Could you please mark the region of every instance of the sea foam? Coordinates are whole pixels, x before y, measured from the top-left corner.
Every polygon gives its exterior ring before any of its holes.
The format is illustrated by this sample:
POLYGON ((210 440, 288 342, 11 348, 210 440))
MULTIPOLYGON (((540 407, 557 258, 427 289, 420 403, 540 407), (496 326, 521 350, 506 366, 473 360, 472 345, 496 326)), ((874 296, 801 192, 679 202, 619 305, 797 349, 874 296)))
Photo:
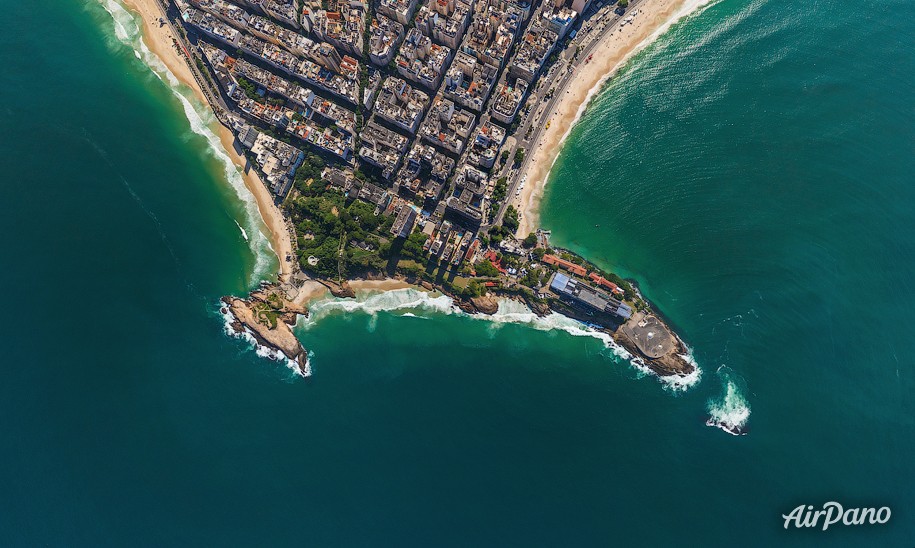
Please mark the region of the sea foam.
POLYGON ((701 370, 691 355, 685 356, 696 368, 690 375, 660 377, 639 358, 633 356, 607 333, 595 330, 576 320, 555 312, 543 317, 537 315, 521 302, 500 298, 498 311, 494 315, 476 314, 467 314, 458 308, 450 297, 431 293, 413 288, 407 288, 379 292, 359 292, 356 299, 340 299, 331 297, 311 303, 308 317, 299 323, 304 329, 311 329, 323 319, 335 313, 363 313, 372 317, 368 327, 371 332, 377 327, 377 317, 379 313, 391 313, 400 312, 399 316, 427 317, 422 315, 417 316, 416 312, 444 315, 458 315, 472 320, 489 322, 493 332, 506 324, 522 325, 541 331, 560 331, 572 336, 593 338, 602 342, 605 348, 613 358, 629 362, 643 376, 655 376, 663 383, 664 388, 672 392, 683 392, 698 383, 701 377, 701 370))
POLYGON ((751 412, 749 404, 740 391, 740 381, 728 368, 722 365, 717 372, 724 385, 724 394, 722 398, 717 400, 709 400, 708 405, 709 418, 706 423, 708 426, 717 427, 733 435, 741 435, 746 433, 745 428, 751 412))
POLYGON ((309 351, 304 363, 300 367, 298 363, 288 358, 281 351, 261 345, 257 340, 252 331, 245 326, 242 331, 236 330, 233 324, 237 320, 227 306, 220 306, 219 313, 223 320, 223 329, 225 334, 230 337, 240 339, 247 342, 254 351, 257 356, 282 363, 298 377, 308 377, 312 375, 311 361, 313 357, 313 353, 309 351))
POLYGON ((208 106, 198 102, 192 91, 179 81, 160 58, 143 43, 139 18, 116 0, 102 0, 101 5, 113 19, 114 33, 120 46, 130 48, 135 56, 157 78, 165 84, 179 101, 192 132, 207 142, 207 152, 222 165, 224 177, 244 206, 244 223, 248 230, 239 225, 256 260, 249 282, 253 285, 271 276, 274 263, 271 255, 276 255, 263 231, 264 227, 254 197, 245 185, 240 171, 226 152, 219 138, 210 127, 214 123, 214 117, 208 106), (248 233, 254 234, 249 238, 248 233))
MULTIPOLYGON (((506 323, 526 325, 541 331, 560 330, 572 336, 597 338, 617 358, 627 361, 644 375, 656 375, 640 358, 634 357, 607 334, 590 328, 575 320, 554 312, 544 317, 539 317, 523 304, 510 300, 501 300, 496 315, 465 315, 447 295, 433 296, 429 293, 410 288, 367 294, 355 300, 330 299, 314 303, 302 325, 307 329, 333 312, 362 312, 374 317, 369 326, 374 331, 377 313, 399 310, 420 310, 447 315, 458 314, 492 322, 493 330, 506 323)), ((143 43, 136 17, 115 0, 103 0, 102 5, 114 21, 115 35, 120 43, 133 49, 133 54, 145 64, 156 77, 165 82, 181 104, 192 131, 207 140, 211 154, 223 165, 225 177, 237 195, 245 204, 246 222, 255 234, 254 240, 249 239, 247 231, 239 224, 242 233, 257 258, 252 277, 252 284, 265 278, 272 263, 268 254, 273 252, 271 245, 259 226, 253 226, 260 218, 254 197, 245 186, 239 171, 224 150, 218 137, 209 127, 213 117, 208 108, 202 105, 197 106, 187 96, 194 96, 168 69, 166 65, 143 43)), ((691 375, 658 377, 668 390, 683 391, 695 385, 701 377, 701 369, 697 366, 691 375)), ((299 371, 294 363, 270 349, 262 347, 249 332, 238 333, 230 327, 231 320, 226 320, 226 331, 233 336, 243 338, 252 343, 258 355, 277 360, 285 359, 292 370, 299 371)), ((709 2, 693 0, 669 24, 709 2)), ((576 119, 583 113, 589 101, 603 86, 604 80, 593 88, 577 114, 576 119)), ((668 26, 653 36, 652 40, 667 30, 668 26)), ((305 367, 310 375, 310 365, 306 362, 305 367)))

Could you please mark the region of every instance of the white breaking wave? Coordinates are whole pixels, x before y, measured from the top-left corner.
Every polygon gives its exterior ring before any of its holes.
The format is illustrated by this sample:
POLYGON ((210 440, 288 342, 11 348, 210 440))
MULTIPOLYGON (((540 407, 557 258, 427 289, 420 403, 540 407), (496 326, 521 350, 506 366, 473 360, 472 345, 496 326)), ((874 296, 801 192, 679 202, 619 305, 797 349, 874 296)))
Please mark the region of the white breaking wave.
POLYGON ((192 132, 204 138, 208 144, 208 152, 222 165, 225 178, 244 205, 245 215, 245 223, 254 236, 253 240, 248 238, 248 232, 238 224, 255 258, 255 263, 251 276, 250 284, 254 285, 270 276, 273 263, 271 255, 275 255, 269 242, 269 238, 263 232, 261 218, 254 197, 245 185, 241 173, 226 152, 218 136, 209 127, 214 121, 213 116, 208 106, 199 104, 195 98, 192 103, 193 92, 181 83, 171 72, 161 59, 148 49, 142 39, 141 29, 136 16, 116 0, 101 0, 101 5, 113 19, 116 38, 121 45, 131 48, 135 56, 158 78, 165 83, 180 102, 192 132))
POLYGON ((245 229, 236 221, 234 221, 235 223, 238 227, 244 240, 247 242, 249 239, 248 235, 245 229))
POLYGON ((361 312, 375 317, 380 312, 389 312, 402 310, 435 312, 447 315, 461 312, 454 305, 452 300, 444 295, 434 297, 429 293, 412 288, 408 288, 381 292, 362 293, 355 299, 342 299, 330 298, 314 302, 309 307, 309 316, 300 323, 307 329, 315 325, 323 318, 334 313, 346 313, 361 312))
POLYGON ((698 383, 701 378, 702 371, 692 352, 692 349, 687 346, 688 353, 678 355, 695 368, 693 372, 687 375, 672 376, 665 379, 671 389, 676 390, 684 391, 698 383))
POLYGON ((644 376, 657 376, 667 390, 675 392, 684 391, 696 384, 701 379, 701 370, 691 355, 685 357, 697 368, 690 375, 659 377, 638 357, 634 357, 608 334, 591 328, 576 320, 555 312, 543 317, 538 316, 522 303, 508 299, 500 299, 498 311, 493 315, 467 314, 459 309, 450 297, 443 295, 436 295, 413 288, 407 288, 380 292, 369 292, 357 294, 357 299, 345 299, 329 298, 312 303, 309 309, 309 316, 300 323, 306 329, 312 328, 324 318, 334 313, 353 313, 360 312, 371 316, 369 330, 373 332, 377 325, 377 315, 381 312, 409 311, 399 316, 415 316, 416 311, 429 312, 444 315, 458 315, 475 320, 489 322, 494 331, 506 324, 524 325, 540 331, 562 331, 572 336, 595 338, 602 342, 605 348, 616 358, 627 361, 644 376))
POLYGON ((733 435, 745 434, 744 429, 751 413, 749 404, 741 393, 737 382, 731 376, 728 369, 723 366, 718 369, 718 373, 725 383, 725 392, 723 398, 717 401, 711 399, 708 403, 709 418, 706 424, 713 427, 717 427, 733 435))
POLYGON ((684 391, 696 384, 701 379, 701 370, 691 355, 684 356, 696 369, 688 375, 681 375, 660 377, 648 367, 640 357, 635 357, 613 339, 611 335, 591 328, 576 320, 555 312, 540 318, 524 304, 514 300, 502 299, 499 303, 499 310, 493 316, 479 315, 471 315, 475 319, 491 321, 496 325, 507 323, 522 324, 541 331, 549 331, 560 330, 572 336, 594 338, 600 340, 608 351, 616 358, 627 361, 644 376, 655 376, 664 384, 665 388, 675 392, 684 391))
POLYGON ((242 332, 238 332, 233 326, 235 318, 227 306, 221 306, 219 312, 223 320, 223 327, 225 334, 232 338, 237 338, 248 342, 255 351, 257 356, 282 363, 296 375, 302 377, 308 377, 312 375, 311 360, 314 354, 309 351, 305 361, 300 367, 295 361, 288 358, 281 351, 261 345, 251 331, 246 326, 242 332))
MULTIPOLYGON (((521 303, 504 299, 500 301, 498 313, 491 315, 468 315, 455 306, 452 300, 444 295, 433 297, 430 293, 410 288, 363 295, 355 300, 342 300, 330 299, 313 303, 308 317, 301 324, 307 329, 334 312, 352 313, 358 311, 373 316, 368 329, 375 331, 378 313, 399 310, 421 310, 447 315, 458 314, 479 320, 491 321, 494 330, 506 323, 526 325, 541 331, 561 330, 573 336, 591 337, 600 340, 615 357, 626 360, 644 375, 656 375, 640 358, 634 357, 605 333, 594 330, 575 320, 554 312, 541 318, 521 303)), ((225 151, 219 138, 208 126, 213 121, 210 109, 202 105, 197 108, 185 94, 193 95, 168 69, 166 65, 143 43, 139 26, 134 15, 116 0, 102 0, 101 4, 114 20, 115 35, 120 43, 132 49, 135 56, 145 64, 155 76, 167 84, 172 92, 180 101, 192 131, 207 140, 211 154, 223 165, 225 177, 239 198, 245 203, 246 219, 255 235, 255 241, 251 241, 245 228, 235 221, 256 258, 251 284, 266 278, 272 262, 268 254, 275 254, 269 240, 261 229, 260 216, 255 199, 245 185, 239 170, 225 151)), ((257 355, 286 363, 297 374, 301 374, 297 365, 280 352, 259 345, 250 332, 239 333, 231 327, 232 317, 227 310, 223 313, 226 333, 230 336, 247 340, 254 346, 257 355)), ((658 377, 667 389, 674 391, 683 391, 695 385, 701 377, 701 370, 691 355, 685 356, 696 368, 690 375, 658 377)), ((677 20, 709 4, 710 0, 690 0, 678 14, 636 49, 638 51, 664 33, 677 20)), ((580 118, 593 96, 599 93, 611 72, 594 87, 580 107, 575 120, 580 118)), ((306 376, 311 374, 311 355, 303 366, 306 376)), ((575 124, 573 122, 561 140, 565 141, 575 124)), ((408 312, 404 316, 420 317, 408 312)))
POLYGON ((406 312, 401 315, 401 317, 407 317, 420 319, 427 320, 430 318, 423 316, 421 316, 417 315, 411 312, 406 312))

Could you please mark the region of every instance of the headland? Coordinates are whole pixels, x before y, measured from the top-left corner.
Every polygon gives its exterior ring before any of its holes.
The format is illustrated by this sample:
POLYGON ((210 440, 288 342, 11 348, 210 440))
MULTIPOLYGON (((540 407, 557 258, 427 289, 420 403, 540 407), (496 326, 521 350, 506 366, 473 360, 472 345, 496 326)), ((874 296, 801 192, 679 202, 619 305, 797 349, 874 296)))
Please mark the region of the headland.
POLYGON ((223 298, 232 329, 291 361, 302 375, 308 374, 307 354, 290 329, 312 299, 327 294, 351 299, 358 289, 386 290, 411 286, 447 294, 463 312, 493 314, 504 297, 521 301, 539 316, 558 312, 610 335, 637 360, 660 377, 687 377, 696 371, 685 345, 630 282, 599 268, 574 252, 550 246, 549 232, 529 230, 532 216, 515 206, 531 203, 533 183, 522 196, 527 175, 535 179, 546 164, 548 144, 566 132, 602 80, 676 15, 682 0, 582 1, 531 4, 523 0, 431 3, 408 0, 326 5, 316 2, 226 0, 124 0, 145 19, 145 42, 174 75, 214 109, 221 141, 254 195, 280 263, 278 282, 263 285, 246 298, 223 298), (347 33, 329 23, 342 19, 358 31, 347 33), (497 18, 484 15, 497 8, 497 18))

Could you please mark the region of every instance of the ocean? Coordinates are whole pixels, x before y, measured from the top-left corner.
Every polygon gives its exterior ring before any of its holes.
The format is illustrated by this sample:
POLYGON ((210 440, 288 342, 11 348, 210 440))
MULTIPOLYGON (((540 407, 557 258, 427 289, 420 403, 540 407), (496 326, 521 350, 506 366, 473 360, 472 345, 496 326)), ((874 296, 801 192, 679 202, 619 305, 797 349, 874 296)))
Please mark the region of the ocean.
POLYGON ((250 197, 210 130, 212 119, 188 91, 177 88, 141 44, 136 20, 112 0, 69 2, 12 3, 0 25, 0 52, 7 84, 0 86, 4 184, 0 185, 4 302, 0 394, 0 541, 1 545, 581 545, 912 545, 915 541, 913 353, 915 184, 914 55, 915 5, 901 1, 852 4, 719 0, 682 21, 631 61, 596 98, 570 136, 554 168, 540 213, 554 240, 639 283, 641 289, 683 336, 703 372, 687 386, 666 385, 632 365, 611 345, 562 318, 535 319, 516 304, 505 304, 493 322, 456 313, 446 299, 410 290, 318 303, 297 330, 310 353, 313 376, 304 379, 226 334, 217 298, 242 293, 275 274, 276 265, 250 197), (884 525, 785 530, 782 516, 802 504, 820 507, 829 500, 851 507, 891 507, 893 517, 884 525), (735 436, 705 424, 710 416, 744 425, 747 435, 735 436))

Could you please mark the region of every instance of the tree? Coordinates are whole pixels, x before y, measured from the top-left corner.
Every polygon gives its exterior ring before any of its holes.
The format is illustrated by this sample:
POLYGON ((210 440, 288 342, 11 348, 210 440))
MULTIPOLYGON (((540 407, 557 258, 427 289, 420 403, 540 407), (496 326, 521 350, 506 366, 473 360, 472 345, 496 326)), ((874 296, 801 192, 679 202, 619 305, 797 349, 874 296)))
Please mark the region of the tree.
POLYGON ((505 255, 501 257, 502 261, 501 262, 504 267, 514 267, 516 268, 521 266, 520 260, 517 256, 511 255, 505 255))
POLYGON ((511 233, 515 232, 519 226, 518 212, 513 205, 509 205, 506 210, 502 225, 511 233))
POLYGON ((404 242, 401 253, 406 258, 411 258, 417 260, 422 260, 424 256, 423 246, 427 240, 427 236, 421 232, 417 231, 412 233, 404 242))
POLYGON ((626 9, 624 8, 628 7, 628 0, 619 0, 618 2, 618 6, 621 8, 626 9))
POLYGON ((421 265, 414 263, 408 263, 398 268, 407 276, 410 277, 417 278, 421 277, 424 271, 423 267, 421 265))
POLYGON ((525 152, 524 148, 519 148, 515 151, 514 160, 515 164, 520 164, 523 160, 525 156, 525 152))
POLYGON ((521 280, 522 284, 535 289, 539 288, 541 285, 542 269, 531 269, 521 280))
POLYGON ((493 193, 491 198, 493 203, 498 203, 502 201, 505 197, 507 192, 507 177, 503 176, 498 179, 494 187, 493 193))
POLYGON ((521 121, 520 118, 516 117, 509 127, 509 134, 515 134, 520 126, 521 121))
POLYGON ((482 283, 477 280, 471 280, 464 291, 464 294, 469 297, 479 297, 485 293, 485 287, 482 283))
POLYGON ((526 237, 525 237, 522 243, 524 247, 529 248, 533 247, 537 243, 537 239, 536 234, 532 232, 526 237))
POLYGON ((494 277, 499 275, 499 271, 497 269, 490 261, 485 259, 478 261, 475 265, 475 270, 478 276, 489 277, 494 277))
POLYGON ((255 84, 240 76, 237 80, 238 84, 243 90, 245 94, 249 99, 260 102, 264 102, 263 98, 258 92, 258 86, 255 84))

